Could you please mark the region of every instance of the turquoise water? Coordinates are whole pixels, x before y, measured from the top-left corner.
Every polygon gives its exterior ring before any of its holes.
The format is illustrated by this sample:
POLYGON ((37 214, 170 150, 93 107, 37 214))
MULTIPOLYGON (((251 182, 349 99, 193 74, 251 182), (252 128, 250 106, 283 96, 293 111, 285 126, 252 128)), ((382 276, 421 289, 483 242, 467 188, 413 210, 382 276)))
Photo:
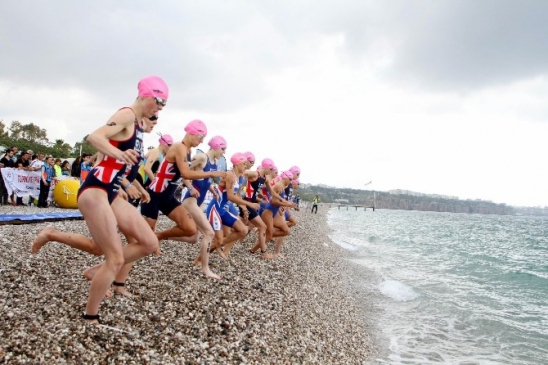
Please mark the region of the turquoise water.
POLYGON ((371 305, 368 315, 377 331, 375 337, 380 352, 369 363, 404 364, 445 363, 456 364, 548 364, 548 219, 540 217, 483 215, 386 210, 368 211, 351 211, 332 209, 328 214, 329 225, 334 229, 331 239, 349 252, 350 260, 358 264, 364 273, 358 284, 363 290, 358 291, 371 305))

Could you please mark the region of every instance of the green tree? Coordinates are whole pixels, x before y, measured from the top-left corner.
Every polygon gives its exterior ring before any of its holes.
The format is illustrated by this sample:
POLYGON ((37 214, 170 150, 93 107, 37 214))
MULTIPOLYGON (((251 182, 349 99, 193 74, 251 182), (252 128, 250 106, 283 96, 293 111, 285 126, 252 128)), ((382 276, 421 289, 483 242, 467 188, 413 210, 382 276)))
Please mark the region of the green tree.
POLYGON ((6 125, 4 124, 3 120, 0 120, 0 137, 3 137, 7 135, 7 133, 5 129, 6 129, 6 125))
POLYGON ((45 129, 41 128, 33 123, 26 124, 22 124, 18 121, 13 121, 9 129, 11 132, 10 138, 21 140, 22 139, 32 143, 36 143, 46 145, 50 142, 47 137, 47 132, 45 129))
POLYGON ((78 142, 75 143, 73 148, 72 151, 72 155, 75 157, 80 155, 80 151, 81 149, 81 153, 95 154, 97 152, 94 147, 89 144, 86 140, 88 136, 89 135, 87 135, 83 137, 82 141, 78 142))
POLYGON ((64 140, 60 139, 56 139, 55 142, 51 148, 51 155, 55 157, 67 157, 72 156, 73 151, 73 147, 69 144, 64 142, 64 140))

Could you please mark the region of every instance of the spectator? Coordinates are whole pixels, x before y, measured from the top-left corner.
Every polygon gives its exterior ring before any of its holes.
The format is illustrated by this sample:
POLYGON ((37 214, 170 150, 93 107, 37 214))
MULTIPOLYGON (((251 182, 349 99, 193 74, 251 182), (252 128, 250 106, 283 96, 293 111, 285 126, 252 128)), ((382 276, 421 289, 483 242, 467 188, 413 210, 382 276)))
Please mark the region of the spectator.
MULTIPOLYGON (((26 170, 28 171, 30 167, 31 150, 22 153, 20 157, 17 161, 15 165, 15 167, 21 170, 26 170)), ((12 197, 12 201, 14 205, 24 205, 23 202, 22 197, 18 197, 14 199, 15 195, 15 193, 12 197)))
POLYGON ((62 175, 65 176, 71 176, 71 165, 69 161, 67 160, 66 160, 62 163, 61 167, 62 175))
POLYGON ((82 158, 81 156, 78 156, 74 161, 72 164, 71 171, 71 176, 74 177, 80 178, 80 170, 81 166, 82 158))
MULTIPOLYGON (((38 152, 35 156, 35 158, 31 159, 31 161, 30 165, 28 169, 30 171, 41 171, 44 164, 44 153, 40 152, 38 152)), ((35 200, 35 198, 31 194, 28 199, 28 204, 30 207, 35 200)), ((27 152, 31 154, 32 154, 33 150, 28 150, 27 152)))
POLYGON ((17 155, 18 151, 18 147, 14 146, 10 147, 10 148, 13 152, 13 158, 12 156, 13 165, 16 166, 17 159, 18 159, 17 155))
POLYGON ((42 167, 42 172, 40 182, 40 193, 38 203, 38 207, 43 208, 47 208, 47 200, 49 193, 51 183, 55 177, 55 172, 53 167, 54 163, 53 157, 48 157, 42 167))
POLYGON ((30 165, 31 161, 31 152, 33 152, 29 150, 22 153, 20 157, 16 160, 15 168, 26 170, 29 170, 30 165))
POLYGON ((80 181, 83 182, 86 178, 89 172, 91 171, 92 167, 92 162, 91 155, 89 154, 83 154, 82 157, 82 161, 80 169, 80 181))
POLYGON ((320 200, 319 195, 316 195, 313 201, 313 205, 312 207, 311 214, 313 211, 316 215, 317 214, 319 201, 320 200))
MULTIPOLYGON (((13 150, 9 149, 8 149, 0 160, 0 168, 9 168, 13 167, 13 163, 12 159, 13 155, 13 150)), ((8 204, 8 192, 6 187, 4 181, 2 174, 0 172, 0 205, 3 205, 8 204)))
POLYGON ((59 177, 63 175, 62 174, 61 159, 60 158, 56 158, 55 161, 55 163, 53 167, 55 172, 55 177, 59 177))
POLYGON ((14 153, 12 149, 8 149, 0 160, 1 167, 13 167, 15 162, 13 161, 14 153))
MULTIPOLYGON (((36 154, 36 158, 35 159, 31 159, 30 165, 28 169, 30 171, 39 171, 41 170, 43 165, 44 165, 44 154, 40 152, 36 154)), ((26 151, 32 155, 32 150, 26 151)))
POLYGON ((34 151, 29 149, 29 150, 26 151, 29 153, 30 153, 31 157, 30 156, 31 165, 32 163, 37 157, 38 156, 34 154, 34 151))

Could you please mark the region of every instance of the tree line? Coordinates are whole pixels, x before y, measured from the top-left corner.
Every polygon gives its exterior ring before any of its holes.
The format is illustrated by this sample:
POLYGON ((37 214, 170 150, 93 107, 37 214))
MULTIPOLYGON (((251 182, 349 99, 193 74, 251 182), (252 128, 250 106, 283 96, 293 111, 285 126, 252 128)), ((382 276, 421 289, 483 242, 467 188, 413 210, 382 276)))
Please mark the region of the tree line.
POLYGON ((42 152, 47 155, 66 158, 71 157, 76 157, 80 155, 80 148, 82 154, 85 153, 93 154, 97 151, 91 145, 86 142, 87 135, 83 137, 81 141, 77 142, 72 146, 61 139, 55 139, 52 143, 48 138, 46 129, 40 127, 33 123, 23 124, 18 121, 12 121, 9 127, 5 124, 3 120, 0 120, 0 145, 4 146, 8 148, 12 146, 17 146, 20 151, 31 150, 35 152, 42 152))
POLYGON ((376 209, 419 210, 425 211, 464 213, 494 214, 505 215, 512 215, 516 214, 516 210, 512 207, 505 204, 499 204, 491 202, 479 200, 469 200, 447 199, 425 196, 393 195, 386 192, 381 192, 355 189, 345 188, 334 188, 315 186, 303 186, 298 190, 303 201, 311 201, 317 193, 320 195, 320 201, 324 203, 336 203, 338 199, 344 199, 348 200, 348 204, 363 205, 369 207, 375 206, 376 209))

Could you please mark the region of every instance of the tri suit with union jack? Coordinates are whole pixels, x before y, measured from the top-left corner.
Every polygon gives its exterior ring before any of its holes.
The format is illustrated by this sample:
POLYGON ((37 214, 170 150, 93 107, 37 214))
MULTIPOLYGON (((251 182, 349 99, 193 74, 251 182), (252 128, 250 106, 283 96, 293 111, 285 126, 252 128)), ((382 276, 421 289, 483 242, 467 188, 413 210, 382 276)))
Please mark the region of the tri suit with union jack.
MULTIPOLYGON (((104 155, 103 159, 92 169, 80 187, 78 192, 78 196, 87 189, 93 188, 103 190, 107 193, 109 204, 112 204, 118 194, 123 176, 130 173, 132 166, 127 165, 123 162, 110 156, 104 155)), ((110 144, 122 151, 133 149, 139 153, 139 159, 141 159, 144 153, 143 146, 143 136, 144 130, 140 126, 137 120, 135 120, 133 134, 127 139, 123 141, 109 140, 110 144)))

